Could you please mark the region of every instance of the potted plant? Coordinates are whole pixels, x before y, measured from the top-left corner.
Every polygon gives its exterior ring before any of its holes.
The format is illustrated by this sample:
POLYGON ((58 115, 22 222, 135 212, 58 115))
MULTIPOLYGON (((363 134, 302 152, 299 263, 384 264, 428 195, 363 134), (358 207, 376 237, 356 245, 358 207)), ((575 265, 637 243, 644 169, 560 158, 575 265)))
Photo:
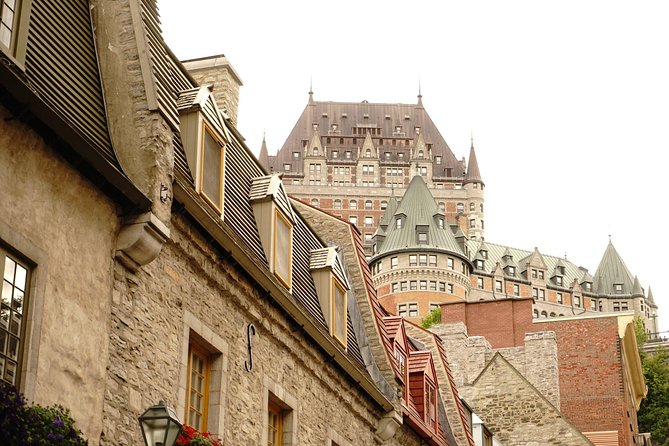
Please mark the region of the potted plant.
POLYGON ((222 440, 216 438, 209 432, 202 433, 191 426, 187 425, 183 425, 179 436, 176 441, 177 446, 223 446, 222 440))

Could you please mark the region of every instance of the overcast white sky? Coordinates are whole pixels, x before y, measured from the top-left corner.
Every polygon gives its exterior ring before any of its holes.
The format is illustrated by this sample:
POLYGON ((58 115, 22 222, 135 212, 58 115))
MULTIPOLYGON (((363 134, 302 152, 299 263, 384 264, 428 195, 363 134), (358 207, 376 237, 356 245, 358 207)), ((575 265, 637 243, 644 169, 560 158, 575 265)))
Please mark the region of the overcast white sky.
POLYGON ((647 291, 649 285, 660 310, 660 330, 669 330, 669 298, 667 218, 669 214, 667 192, 669 134, 669 1, 420 1, 238 1, 190 0, 186 9, 181 2, 161 0, 159 4, 166 41, 181 60, 224 53, 242 78, 238 127, 256 155, 265 133, 270 155, 280 148, 306 105, 311 83, 315 100, 415 103, 420 81, 425 107, 458 158, 468 156, 470 137, 473 133, 481 173, 486 186, 486 239, 492 242, 564 257, 594 273, 611 237, 616 249, 647 291))

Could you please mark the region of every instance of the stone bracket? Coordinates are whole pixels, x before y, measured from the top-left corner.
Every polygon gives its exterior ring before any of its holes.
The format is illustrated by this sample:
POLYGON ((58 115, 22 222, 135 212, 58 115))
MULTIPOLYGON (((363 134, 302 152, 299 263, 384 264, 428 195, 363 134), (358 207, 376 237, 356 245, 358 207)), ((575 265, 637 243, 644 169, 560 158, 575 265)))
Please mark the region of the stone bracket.
POLYGON ((132 271, 136 271, 141 267, 151 262, 157 257, 161 250, 163 245, 170 238, 170 232, 168 227, 151 212, 147 212, 130 218, 125 221, 117 239, 115 258, 132 271))
POLYGON ((392 438, 401 424, 403 420, 401 415, 396 411, 390 411, 385 414, 378 422, 377 429, 375 433, 375 440, 378 442, 384 442, 392 438))

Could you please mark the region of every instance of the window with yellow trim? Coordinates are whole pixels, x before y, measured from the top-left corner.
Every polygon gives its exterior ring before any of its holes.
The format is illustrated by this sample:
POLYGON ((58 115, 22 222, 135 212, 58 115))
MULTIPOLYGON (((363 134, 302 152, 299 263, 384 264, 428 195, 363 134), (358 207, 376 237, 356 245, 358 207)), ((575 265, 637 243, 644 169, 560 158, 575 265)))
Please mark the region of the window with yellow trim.
POLYGON ((25 318, 27 310, 30 269, 28 265, 13 255, 5 251, 0 246, 0 271, 3 275, 2 284, 0 310, 0 380, 18 387, 21 378, 20 374, 23 354, 23 349, 25 344, 26 322, 25 318))
POLYGON ((267 446, 281 446, 283 443, 282 439, 283 425, 283 411, 278 405, 271 401, 270 401, 268 405, 267 443, 267 446))
POLYGON ((199 191, 211 205, 219 211, 222 211, 223 205, 223 183, 224 161, 224 145, 222 141, 216 137, 214 132, 205 124, 203 133, 201 153, 201 160, 199 186, 199 191))
POLYGON ((202 432, 207 431, 207 423, 209 402, 210 360, 207 352, 195 344, 189 344, 188 375, 189 378, 187 390, 187 418, 186 423, 202 432))
POLYGON ((331 315, 332 321, 332 334, 345 348, 347 344, 347 311, 346 292, 345 288, 341 285, 337 279, 333 277, 332 280, 332 311, 331 315))
POLYGON ((273 266, 273 272, 286 287, 291 288, 292 282, 292 233, 293 227, 287 218, 277 209, 275 209, 274 239, 273 266))

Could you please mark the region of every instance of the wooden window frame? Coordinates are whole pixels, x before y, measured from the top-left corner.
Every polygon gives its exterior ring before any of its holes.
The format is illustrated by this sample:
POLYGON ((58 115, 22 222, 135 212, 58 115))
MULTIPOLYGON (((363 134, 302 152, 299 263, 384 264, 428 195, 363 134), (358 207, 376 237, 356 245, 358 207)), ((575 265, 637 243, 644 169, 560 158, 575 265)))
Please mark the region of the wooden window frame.
POLYGON ((424 384, 425 388, 425 399, 424 397, 425 405, 424 409, 425 417, 425 421, 427 425, 436 430, 437 418, 436 387, 426 380, 425 380, 424 384))
POLYGON ((331 335, 345 348, 347 348, 347 324, 348 320, 347 315, 347 294, 345 288, 333 275, 331 285, 331 335), (340 291, 343 299, 343 315, 342 319, 343 327, 339 327, 336 324, 337 317, 336 312, 336 308, 337 291, 340 291), (337 330, 339 328, 343 328, 343 338, 338 335, 337 330))
POLYGON ((189 341, 188 360, 188 372, 187 370, 188 381, 186 393, 186 400, 185 423, 204 433, 208 428, 209 404, 209 390, 211 378, 211 354, 207 350, 197 343, 189 341), (202 375, 203 383, 202 392, 196 392, 202 396, 202 408, 194 408, 192 402, 192 398, 194 391, 193 385, 194 363, 195 356, 200 357, 204 363, 204 372, 202 375), (201 419, 201 423, 195 423, 191 417, 192 411, 199 413, 201 419))
POLYGON ((33 268, 26 260, 5 249, 0 244, 0 270, 2 285, 0 289, 0 307, 7 312, 7 327, 3 327, 0 321, 0 330, 4 333, 6 346, 0 357, 4 360, 0 371, 0 380, 14 385, 17 389, 21 388, 22 380, 22 371, 24 367, 24 358, 27 345, 28 326, 30 317, 31 283, 33 268), (17 334, 12 329, 15 323, 15 316, 17 309, 14 298, 17 290, 23 293, 21 300, 20 323, 17 334), (16 274, 18 265, 25 270, 25 276, 23 280, 23 290, 18 287, 16 281, 16 274), (7 361, 15 362, 13 380, 9 381, 4 378, 7 372, 7 361), (10 282, 5 276, 8 258, 15 264, 10 282), (16 357, 9 357, 10 347, 14 341, 16 346, 16 357), (10 296, 5 295, 9 290, 10 296))
POLYGON ((283 443, 283 431, 284 413, 282 408, 277 405, 274 401, 270 400, 268 403, 268 418, 267 431, 268 437, 267 442, 267 446, 281 446, 283 443), (274 428, 272 430, 276 432, 276 442, 270 439, 270 428, 274 428), (276 424, 270 424, 273 415, 277 421, 276 424))
MULTIPOLYGON (((12 27, 9 45, 7 46, 0 42, 0 53, 6 56, 23 70, 25 67, 25 61, 27 50, 27 43, 31 12, 32 0, 16 0, 14 5, 12 27)), ((0 5, 0 15, 1 13, 4 5, 0 5)))
POLYGON ((273 231, 273 272, 280 282, 290 289, 292 286, 292 261, 293 253, 292 255, 293 241, 293 225, 283 213, 279 209, 275 208, 273 231), (287 277, 283 277, 281 273, 277 268, 277 263, 278 255, 284 255, 287 253, 277 253, 278 245, 277 241, 278 233, 278 226, 280 220, 288 227, 288 240, 288 266, 287 277))
POLYGON ((224 181, 225 173, 224 169, 225 165, 225 144, 212 128, 205 122, 203 123, 202 135, 200 145, 200 159, 198 188, 198 192, 205 200, 209 204, 221 213, 223 212, 224 190, 224 181), (207 194, 204 189, 205 169, 205 141, 207 134, 220 146, 220 164, 219 193, 219 202, 217 203, 210 197, 207 194))

